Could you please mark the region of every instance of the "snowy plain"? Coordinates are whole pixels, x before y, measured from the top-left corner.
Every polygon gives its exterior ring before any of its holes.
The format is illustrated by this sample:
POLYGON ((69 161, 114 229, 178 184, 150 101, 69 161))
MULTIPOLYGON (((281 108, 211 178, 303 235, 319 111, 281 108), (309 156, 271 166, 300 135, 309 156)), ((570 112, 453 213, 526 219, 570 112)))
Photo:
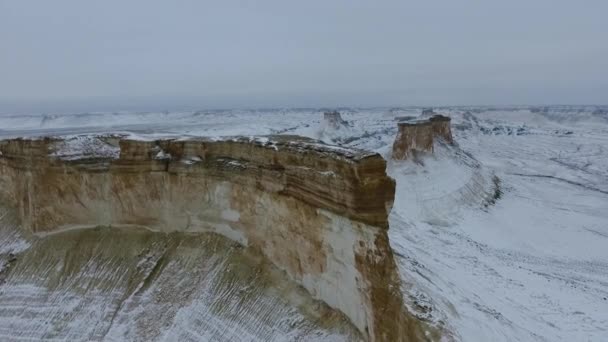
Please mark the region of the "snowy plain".
POLYGON ((452 118, 452 129, 457 146, 436 143, 435 153, 413 161, 398 162, 390 160, 392 144, 397 130, 397 117, 420 115, 421 108, 341 109, 342 117, 347 123, 337 129, 324 124, 321 109, 232 110, 188 112, 98 113, 0 116, 0 138, 55 135, 80 135, 111 132, 147 138, 162 137, 297 134, 319 139, 328 143, 376 151, 388 159, 388 172, 397 182, 396 198, 390 218, 390 237, 404 283, 403 291, 409 308, 421 317, 446 328, 457 341, 608 341, 608 108, 592 106, 555 106, 543 108, 446 107, 434 109, 452 118))

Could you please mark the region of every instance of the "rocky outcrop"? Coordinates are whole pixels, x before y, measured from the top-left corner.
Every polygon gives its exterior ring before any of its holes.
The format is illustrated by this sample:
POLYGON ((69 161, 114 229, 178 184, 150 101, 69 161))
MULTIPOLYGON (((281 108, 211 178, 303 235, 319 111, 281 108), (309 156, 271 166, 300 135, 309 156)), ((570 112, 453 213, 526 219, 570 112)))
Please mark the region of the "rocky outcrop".
POLYGON ((450 126, 450 117, 439 115, 435 115, 427 119, 403 121, 398 123, 398 131, 393 146, 392 158, 398 160, 403 160, 420 153, 433 153, 434 139, 440 139, 449 144, 454 143, 450 126))
POLYGON ((346 125, 348 123, 344 120, 343 120, 339 112, 337 111, 330 111, 328 112, 324 112, 324 124, 328 127, 334 129, 338 129, 341 127, 346 125))
POLYGON ((428 119, 432 125, 432 132, 433 138, 437 138, 441 139, 445 142, 450 144, 454 143, 453 138, 451 131, 451 118, 443 115, 435 115, 428 119))
POLYGON ((125 228, 142 227, 161 232, 178 231, 192 233, 211 232, 221 234, 263 255, 316 298, 345 314, 364 336, 375 342, 424 339, 424 327, 404 309, 396 266, 387 236, 388 214, 391 209, 395 188, 394 181, 385 174, 386 163, 378 154, 326 145, 315 140, 290 136, 275 136, 251 138, 135 140, 112 136, 70 138, 20 139, 0 141, 0 200, 16 207, 23 228, 38 234, 74 228, 105 226, 125 228))

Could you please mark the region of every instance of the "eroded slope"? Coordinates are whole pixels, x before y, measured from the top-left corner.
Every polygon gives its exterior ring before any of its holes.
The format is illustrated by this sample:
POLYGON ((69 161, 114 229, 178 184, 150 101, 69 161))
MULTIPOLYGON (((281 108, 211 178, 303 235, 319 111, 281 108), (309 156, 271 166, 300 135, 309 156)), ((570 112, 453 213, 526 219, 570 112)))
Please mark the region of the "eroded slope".
POLYGON ((366 339, 377 341, 413 340, 430 338, 428 328, 405 310, 399 288, 399 277, 387 236, 388 216, 393 201, 394 181, 386 175, 386 163, 380 155, 359 150, 326 145, 314 140, 289 136, 248 138, 135 140, 112 136, 75 138, 15 139, 0 142, 1 198, 16 209, 19 222, 26 231, 42 234, 68 230, 102 226, 126 229, 144 228, 160 232, 217 233, 263 256, 296 283, 304 287, 312 297, 343 313, 366 339))

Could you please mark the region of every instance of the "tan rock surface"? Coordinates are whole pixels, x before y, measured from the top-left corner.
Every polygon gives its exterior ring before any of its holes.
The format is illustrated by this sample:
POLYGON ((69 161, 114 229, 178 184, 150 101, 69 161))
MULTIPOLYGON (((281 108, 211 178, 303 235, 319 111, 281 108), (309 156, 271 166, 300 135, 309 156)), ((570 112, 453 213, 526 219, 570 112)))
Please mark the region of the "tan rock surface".
POLYGON ((327 126, 336 129, 346 124, 346 121, 343 120, 340 113, 337 111, 331 111, 327 112, 324 112, 324 121, 327 126))
POLYGON ((450 144, 454 143, 453 138, 451 131, 451 118, 443 115, 436 115, 428 119, 432 124, 433 136, 442 139, 446 142, 450 144))
POLYGON ((449 144, 453 144, 454 142, 451 131, 450 123, 451 119, 449 117, 441 115, 434 115, 428 119, 407 121, 398 123, 398 131, 393 146, 392 158, 398 160, 404 160, 416 155, 418 153, 432 153, 435 139, 440 139, 449 144))
POLYGON ((122 227, 137 226, 157 231, 216 232, 260 252, 302 286, 314 297, 343 312, 363 334, 373 341, 401 341, 424 339, 424 326, 404 309, 396 267, 387 237, 388 217, 394 196, 395 184, 385 173, 386 162, 377 154, 325 145, 311 139, 289 136, 246 138, 166 140, 145 141, 106 137, 27 140, 19 139, 0 141, 0 199, 17 207, 23 227, 37 234, 79 227, 112 226, 122 227))

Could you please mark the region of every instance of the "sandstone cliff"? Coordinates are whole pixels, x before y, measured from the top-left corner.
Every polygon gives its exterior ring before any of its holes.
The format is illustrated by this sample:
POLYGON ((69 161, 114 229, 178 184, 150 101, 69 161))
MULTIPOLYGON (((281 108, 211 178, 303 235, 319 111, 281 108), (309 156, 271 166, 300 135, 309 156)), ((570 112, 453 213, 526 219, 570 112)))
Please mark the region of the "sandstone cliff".
POLYGON ((208 232, 218 233, 260 253, 300 284, 314 297, 343 312, 362 333, 372 341, 400 341, 424 339, 423 325, 407 313, 403 306, 396 267, 388 240, 388 214, 391 208, 395 189, 394 181, 385 174, 386 163, 378 154, 326 145, 314 140, 290 136, 274 136, 253 138, 134 140, 113 136, 88 137, 0 140, 0 199, 16 208, 23 227, 35 233, 44 233, 69 229, 101 226, 120 227, 144 227, 155 231, 208 232))
POLYGON ((333 129, 338 129, 341 127, 346 125, 348 123, 344 120, 343 120, 339 112, 337 111, 332 111, 328 112, 324 112, 324 124, 328 127, 332 128, 333 129))
POLYGON ((451 119, 449 117, 441 115, 434 115, 427 119, 415 120, 411 120, 398 123, 398 133, 393 145, 393 151, 392 155, 393 159, 401 160, 406 159, 418 153, 433 153, 434 139, 440 139, 449 144, 454 143, 451 131, 450 123, 451 119))

